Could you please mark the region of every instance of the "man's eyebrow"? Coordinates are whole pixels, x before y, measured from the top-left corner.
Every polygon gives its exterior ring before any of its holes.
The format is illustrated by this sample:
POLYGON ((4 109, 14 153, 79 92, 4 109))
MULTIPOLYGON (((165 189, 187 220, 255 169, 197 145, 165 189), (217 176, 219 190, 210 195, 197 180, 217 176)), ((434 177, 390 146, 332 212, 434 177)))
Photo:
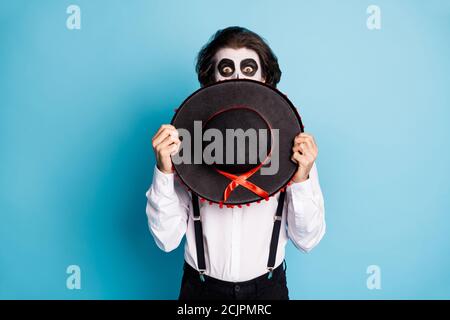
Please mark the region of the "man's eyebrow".
POLYGON ((219 62, 220 63, 225 62, 229 63, 230 62, 234 64, 234 61, 230 59, 226 58, 222 58, 219 62))
POLYGON ((241 66, 245 63, 255 63, 253 64, 257 65, 257 63, 255 59, 251 58, 247 58, 247 59, 242 60, 240 64, 241 64, 241 66))

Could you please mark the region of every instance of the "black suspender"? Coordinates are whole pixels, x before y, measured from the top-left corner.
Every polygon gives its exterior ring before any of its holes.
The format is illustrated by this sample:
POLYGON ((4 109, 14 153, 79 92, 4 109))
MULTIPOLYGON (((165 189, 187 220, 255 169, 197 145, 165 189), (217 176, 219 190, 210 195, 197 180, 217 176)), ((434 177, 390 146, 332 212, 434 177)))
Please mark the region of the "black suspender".
POLYGON ((283 208, 285 196, 285 191, 281 191, 280 194, 276 211, 274 218, 274 222, 271 239, 270 246, 269 256, 267 264, 267 268, 269 272, 269 280, 272 276, 272 274, 276 260, 276 256, 281 225, 283 208))
MULTIPOLYGON (((206 269, 204 249, 202 224, 200 214, 198 197, 194 194, 192 194, 193 213, 195 240, 196 244, 197 262, 198 267, 201 280, 205 282, 204 275, 206 269)), ((276 211, 274 218, 274 222, 271 239, 270 246, 269 256, 267 265, 267 269, 269 273, 268 277, 271 278, 275 263, 279 237, 281 226, 282 215, 284 202, 285 198, 285 191, 281 191, 280 194, 276 211)))
POLYGON ((200 214, 198 196, 192 193, 193 212, 194 228, 196 247, 197 259, 197 263, 199 270, 201 280, 204 281, 204 274, 206 270, 205 257, 204 252, 203 235, 202 224, 200 214))

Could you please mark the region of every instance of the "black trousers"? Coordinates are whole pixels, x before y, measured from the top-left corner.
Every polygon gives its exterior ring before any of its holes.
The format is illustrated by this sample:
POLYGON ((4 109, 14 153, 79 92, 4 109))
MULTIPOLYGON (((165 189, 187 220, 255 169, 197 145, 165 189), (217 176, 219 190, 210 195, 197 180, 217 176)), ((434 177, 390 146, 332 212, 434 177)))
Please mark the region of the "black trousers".
POLYGON ((283 263, 273 271, 272 279, 268 279, 268 273, 251 280, 242 282, 230 282, 224 281, 207 276, 204 276, 206 281, 201 281, 198 271, 185 262, 184 265, 184 270, 179 297, 179 300, 289 300, 288 291, 286 280, 286 269, 283 263))

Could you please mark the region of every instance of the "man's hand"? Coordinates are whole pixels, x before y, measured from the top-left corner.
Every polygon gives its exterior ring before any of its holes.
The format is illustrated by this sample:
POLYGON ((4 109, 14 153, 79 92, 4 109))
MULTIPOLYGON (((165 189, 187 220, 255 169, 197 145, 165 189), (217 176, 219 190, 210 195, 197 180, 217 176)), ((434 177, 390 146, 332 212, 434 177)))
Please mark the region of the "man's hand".
POLYGON ((301 133, 295 137, 292 150, 293 152, 291 159, 293 162, 297 163, 298 167, 297 171, 293 179, 294 182, 302 182, 308 179, 309 174, 312 167, 316 158, 318 153, 318 149, 316 144, 312 135, 305 133, 301 133))
POLYGON ((165 124, 161 126, 152 139, 152 144, 155 154, 158 169, 162 172, 167 174, 173 172, 172 164, 171 159, 171 155, 175 154, 179 149, 181 143, 178 132, 175 127, 169 124, 165 124))

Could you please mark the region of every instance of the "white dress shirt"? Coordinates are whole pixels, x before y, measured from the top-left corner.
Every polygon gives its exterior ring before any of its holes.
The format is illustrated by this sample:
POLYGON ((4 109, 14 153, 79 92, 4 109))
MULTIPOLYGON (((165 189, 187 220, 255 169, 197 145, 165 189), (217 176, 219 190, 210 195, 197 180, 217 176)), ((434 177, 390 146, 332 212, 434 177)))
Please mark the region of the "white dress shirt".
MULTIPOLYGON (((200 212, 203 228, 206 268, 206 275, 226 281, 237 282, 253 279, 267 272, 267 264, 275 212, 278 202, 279 192, 267 200, 263 200, 259 203, 253 203, 249 206, 229 208, 221 208, 216 204, 211 205, 207 202, 200 202, 200 212)), ((184 255, 186 262, 197 270, 197 262, 191 194, 173 174, 164 174, 155 166, 152 184, 146 194, 148 200, 146 210, 150 230, 159 248, 168 252, 178 247, 185 234, 186 240, 184 255)), ((305 252, 309 251, 319 243, 325 232, 324 203, 319 181, 316 165, 314 164, 309 175, 309 179, 300 183, 294 183, 287 187, 275 267, 279 266, 283 262, 285 255, 285 247, 289 237, 295 246, 305 252)))

